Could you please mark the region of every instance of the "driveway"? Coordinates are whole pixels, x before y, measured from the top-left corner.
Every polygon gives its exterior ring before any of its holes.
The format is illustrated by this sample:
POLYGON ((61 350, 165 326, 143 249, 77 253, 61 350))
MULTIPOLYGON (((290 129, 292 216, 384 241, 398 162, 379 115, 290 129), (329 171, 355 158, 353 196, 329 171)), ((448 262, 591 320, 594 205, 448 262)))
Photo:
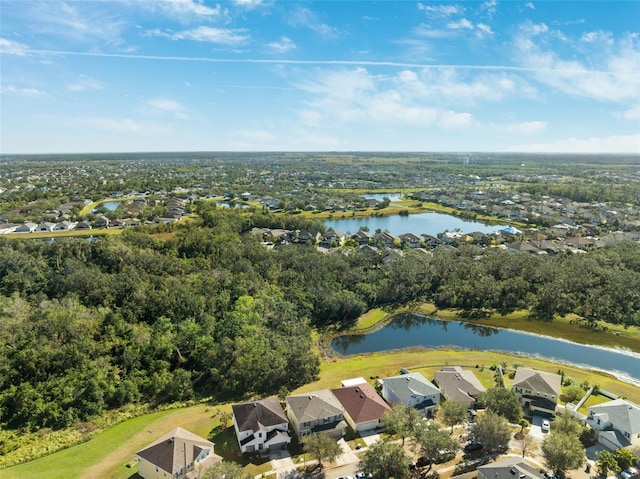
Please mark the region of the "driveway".
POLYGON ((532 420, 532 424, 530 428, 529 435, 535 439, 539 442, 548 436, 548 432, 543 432, 541 428, 542 421, 547 418, 540 416, 533 416, 532 420))
POLYGON ((373 431, 366 431, 361 433, 361 437, 364 441, 367 446, 370 446, 381 440, 379 434, 378 434, 373 431))

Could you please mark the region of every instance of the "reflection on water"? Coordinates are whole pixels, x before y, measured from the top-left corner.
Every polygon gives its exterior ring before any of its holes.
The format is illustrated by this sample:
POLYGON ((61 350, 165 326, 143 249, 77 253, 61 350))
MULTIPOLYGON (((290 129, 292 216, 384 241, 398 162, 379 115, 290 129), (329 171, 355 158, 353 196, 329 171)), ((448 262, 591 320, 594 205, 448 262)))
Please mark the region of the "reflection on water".
POLYGON ((341 354, 355 354, 415 347, 437 348, 448 347, 467 349, 502 351, 510 353, 539 357, 560 363, 571 363, 610 372, 634 382, 640 383, 640 354, 636 353, 574 343, 558 339, 471 323, 455 321, 444 321, 420 315, 407 313, 398 315, 387 325, 372 333, 364 335, 349 335, 336 338, 331 345, 334 350, 341 354))

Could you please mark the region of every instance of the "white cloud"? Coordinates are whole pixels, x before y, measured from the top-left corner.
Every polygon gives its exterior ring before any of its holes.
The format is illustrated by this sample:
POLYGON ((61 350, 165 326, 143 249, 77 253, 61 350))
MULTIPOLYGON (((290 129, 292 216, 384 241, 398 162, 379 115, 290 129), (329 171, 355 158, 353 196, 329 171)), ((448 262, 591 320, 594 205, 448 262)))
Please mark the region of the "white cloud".
POLYGON ((497 4, 498 4, 497 0, 488 0, 480 5, 479 9, 481 13, 485 13, 488 18, 491 19, 495 14, 497 10, 497 4))
POLYGON ((21 2, 24 7, 22 11, 27 27, 39 35, 49 35, 67 38, 77 41, 88 42, 97 40, 111 44, 118 45, 122 43, 121 33, 127 26, 127 22, 108 8, 107 2, 76 2, 70 3, 61 1, 53 2, 21 2))
POLYGON ((285 36, 281 36, 279 41, 272 42, 265 45, 266 48, 273 53, 285 53, 290 51, 296 49, 295 43, 289 38, 285 36))
POLYGON ((606 32, 602 30, 592 31, 583 33, 581 37, 581 41, 587 43, 597 43, 601 45, 611 45, 614 43, 613 36, 611 32, 606 32))
POLYGON ((233 46, 245 44, 250 38, 246 29, 227 29, 204 26, 201 26, 196 28, 173 33, 165 32, 157 29, 145 31, 145 36, 157 36, 169 38, 175 40, 189 40, 233 46))
POLYGON ((640 133, 636 134, 604 137, 578 138, 573 137, 566 139, 548 143, 542 143, 518 145, 513 145, 508 148, 509 151, 540 153, 640 153, 640 133))
POLYGON ((259 7, 266 5, 266 4, 267 3, 262 0, 233 0, 233 4, 237 6, 238 7, 243 8, 247 10, 252 10, 259 7))
POLYGON ((188 119, 189 117, 187 109, 183 105, 176 101, 168 99, 162 98, 156 98, 147 101, 147 104, 157 110, 164 112, 169 113, 173 115, 179 119, 188 119))
POLYGON ((415 72, 405 70, 399 73, 397 79, 372 75, 363 68, 357 68, 353 70, 327 71, 316 72, 313 80, 298 86, 311 94, 312 98, 300 113, 300 120, 311 126, 324 126, 339 124, 344 125, 348 124, 378 126, 405 125, 413 127, 435 126, 445 129, 469 127, 474 123, 473 115, 466 112, 459 112, 446 108, 442 108, 416 93, 415 87, 423 87, 415 72))
POLYGON ((326 38, 331 39, 338 38, 341 34, 337 29, 321 21, 316 13, 305 7, 301 6, 297 6, 289 15, 287 18, 290 24, 295 27, 302 27, 307 28, 317 33, 326 38))
POLYGON ((19 56, 23 56, 27 54, 29 49, 26 45, 10 40, 4 38, 0 38, 0 53, 3 54, 14 55, 19 56))
POLYGON ((559 48, 553 48, 551 39, 562 36, 553 32, 544 24, 535 25, 528 23, 521 26, 520 33, 514 40, 514 59, 526 68, 531 69, 537 81, 565 94, 590 98, 601 101, 622 102, 640 99, 640 84, 637 80, 637 73, 640 69, 640 51, 637 35, 627 34, 610 45, 596 44, 583 41, 569 46, 575 47, 566 55, 572 55, 567 59, 562 58, 559 48), (544 33, 546 38, 539 38, 544 33))
POLYGON ((614 115, 615 117, 620 118, 631 121, 640 119, 640 103, 637 103, 626 110, 619 112, 615 112, 614 115))
POLYGON ((455 30, 460 29, 468 29, 470 30, 474 28, 472 23, 467 19, 463 18, 459 20, 454 22, 450 22, 447 24, 447 28, 455 30))
POLYGON ((527 121, 529 122, 512 123, 504 126, 504 130, 508 132, 520 133, 528 135, 532 135, 540 133, 547 129, 548 123, 547 121, 527 121))
POLYGON ((154 124, 145 123, 130 119, 131 118, 118 119, 103 117, 92 117, 88 118, 79 119, 79 123, 84 126, 88 126, 95 129, 110 131, 121 133, 131 133, 148 135, 166 133, 169 131, 166 127, 154 124))
POLYGON ((67 89, 71 91, 77 92, 81 92, 91 90, 100 90, 104 87, 103 83, 90 77, 86 75, 80 75, 79 79, 75 82, 67 85, 67 89))
POLYGON ((161 0, 155 4, 172 15, 184 16, 185 15, 208 16, 221 16, 224 12, 220 5, 216 4, 213 8, 205 5, 202 1, 186 0, 161 0))
POLYGON ((464 13, 465 9, 463 6, 459 5, 452 4, 438 5, 430 5, 426 4, 418 3, 418 9, 427 13, 428 15, 433 16, 446 17, 454 15, 460 15, 464 13))
POLYGON ((33 88, 17 87, 13 85, 9 85, 5 86, 0 86, 0 93, 5 94, 16 95, 37 97, 46 95, 46 93, 40 90, 33 88))
POLYGON ((535 5, 531 2, 526 2, 525 4, 525 8, 526 7, 532 10, 535 10, 535 5))

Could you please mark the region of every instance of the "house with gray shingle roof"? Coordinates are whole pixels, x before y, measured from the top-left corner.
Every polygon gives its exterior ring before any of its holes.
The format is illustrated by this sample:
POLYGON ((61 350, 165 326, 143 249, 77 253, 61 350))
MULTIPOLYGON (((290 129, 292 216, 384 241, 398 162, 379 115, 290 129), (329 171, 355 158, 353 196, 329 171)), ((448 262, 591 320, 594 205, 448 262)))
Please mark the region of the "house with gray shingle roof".
POLYGON ((299 438, 301 438, 309 434, 314 433, 321 432, 335 438, 339 438, 345 435, 347 425, 344 419, 342 406, 333 393, 329 390, 320 390, 301 395, 288 396, 286 399, 287 415, 291 423, 299 438))
POLYGON ((473 408, 477 397, 481 393, 487 390, 480 382, 471 370, 464 370, 458 366, 445 366, 439 371, 435 372, 434 379, 441 392, 447 400, 459 403, 463 405, 467 408, 473 408))
POLYGON ((184 478, 193 479, 200 477, 207 468, 222 460, 222 458, 214 453, 214 444, 207 440, 179 427, 172 431, 136 453, 138 465, 138 475, 144 479, 157 479, 169 477, 180 479, 184 478))
POLYGON ((432 415, 440 400, 440 390, 428 380, 420 373, 411 373, 382 379, 382 394, 385 400, 391 404, 400 404, 418 409, 423 415, 428 416, 432 415))
POLYGON ((605 446, 613 450, 632 446, 636 447, 640 446, 640 406, 623 399, 616 399, 608 402, 589 407, 589 413, 586 421, 593 429, 597 431, 598 441, 605 446))
POLYGON ((232 405, 234 427, 240 448, 243 453, 249 453, 259 451, 267 451, 271 449, 285 449, 290 442, 288 419, 277 398, 272 397, 261 400, 232 405))
POLYGON ((478 479, 541 479, 542 475, 537 467, 518 457, 510 457, 502 460, 478 467, 477 471, 478 475, 478 479))
POLYGON ((554 415, 558 399, 561 389, 561 383, 562 379, 560 375, 521 367, 518 368, 512 384, 512 389, 520 401, 523 407, 525 415, 531 416, 537 413, 543 415, 554 415))

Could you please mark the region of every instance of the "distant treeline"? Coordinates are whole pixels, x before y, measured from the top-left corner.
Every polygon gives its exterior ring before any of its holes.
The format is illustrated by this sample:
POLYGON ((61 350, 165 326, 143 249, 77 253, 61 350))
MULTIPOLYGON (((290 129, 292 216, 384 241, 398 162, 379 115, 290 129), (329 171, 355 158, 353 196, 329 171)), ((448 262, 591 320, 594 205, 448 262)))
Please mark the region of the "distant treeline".
POLYGON ((291 390, 316 378, 320 362, 312 347, 311 328, 332 325, 347 326, 370 307, 429 300, 441 308, 461 308, 471 315, 489 309, 505 312, 527 308, 533 317, 547 319, 574 311, 588 323, 600 319, 617 323, 640 324, 640 244, 629 243, 580 255, 537 256, 464 247, 457 250, 437 249, 431 255, 421 252, 378 254, 351 249, 323 254, 311 247, 295 245, 268 250, 249 231, 253 226, 294 229, 314 229, 320 226, 296 216, 274 216, 201 206, 201 223, 187 224, 158 236, 142 228, 88 242, 80 239, 64 241, 0 240, 0 409, 2 422, 11 428, 65 427, 129 403, 164 403, 206 396, 224 399, 276 393, 283 387, 291 390))

